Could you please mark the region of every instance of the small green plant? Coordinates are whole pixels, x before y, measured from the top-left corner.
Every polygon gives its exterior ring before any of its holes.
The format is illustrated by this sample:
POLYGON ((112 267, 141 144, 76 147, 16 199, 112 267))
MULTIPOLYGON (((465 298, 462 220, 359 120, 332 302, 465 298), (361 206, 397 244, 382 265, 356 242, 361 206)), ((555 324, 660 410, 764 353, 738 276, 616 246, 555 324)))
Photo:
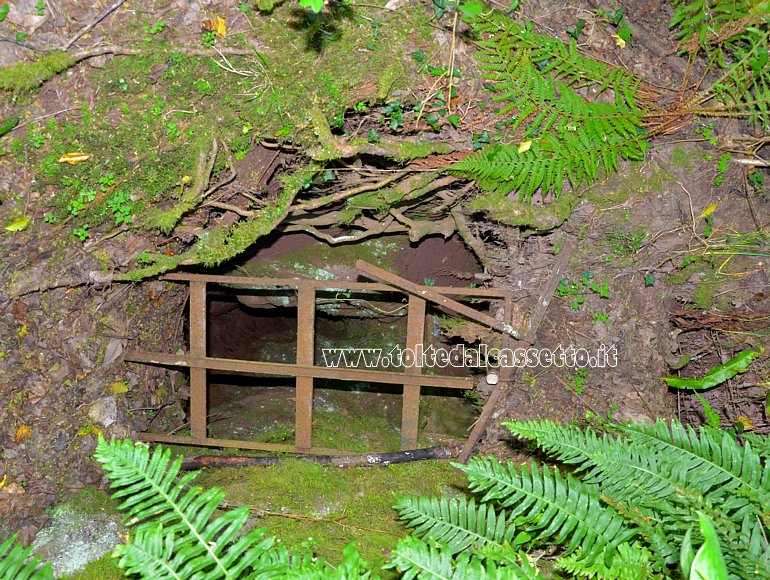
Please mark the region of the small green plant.
POLYGON ((585 418, 585 423, 598 431, 604 431, 610 429, 613 424, 613 417, 618 409, 618 403, 612 403, 606 415, 600 415, 590 410, 586 411, 585 418))
POLYGON ((88 231, 89 225, 84 223, 80 228, 74 228, 72 231, 75 236, 82 242, 89 238, 90 235, 88 231))
POLYGON ((717 174, 714 180, 714 184, 718 186, 724 182, 724 175, 727 169, 727 163, 731 157, 731 154, 728 152, 724 152, 717 162, 717 174))
POLYGON ((647 287, 654 287, 656 282, 655 278, 651 273, 647 272, 644 275, 644 286, 647 287))
POLYGON ((583 394, 586 381, 588 377, 588 370, 584 368, 579 368, 573 373, 568 376, 568 383, 569 389, 579 395, 583 394))
POLYGON ((100 189, 105 194, 109 188, 115 185, 115 178, 114 173, 110 172, 109 173, 98 178, 98 182, 100 189))
POLYGON ((15 40, 18 42, 23 42, 28 38, 28 34, 24 32, 17 32, 15 35, 15 40))
POLYGON ((116 226, 123 224, 129 224, 132 220, 132 214, 134 210, 134 205, 128 191, 120 190, 107 200, 107 204, 111 211, 112 211, 116 226))
POLYGON ((181 132, 178 128, 175 122, 170 121, 165 123, 166 129, 166 136, 170 141, 175 140, 181 136, 181 132))
POLYGON ((320 13, 324 6, 324 0, 300 0, 300 6, 303 8, 309 8, 315 13, 320 13))
POLYGON ((369 129, 367 136, 367 141, 370 143, 377 143, 380 141, 380 137, 376 130, 372 129, 369 129))
POLYGON ((38 130, 33 130, 30 134, 30 143, 34 149, 40 149, 45 142, 46 137, 43 133, 38 130))
POLYGON ((134 263, 137 268, 151 264, 153 262, 150 252, 145 251, 141 253, 137 257, 134 263))
POLYGON ((571 299, 571 306, 573 310, 579 310, 580 306, 585 302, 585 295, 588 293, 594 293, 605 299, 609 297, 609 285, 606 281, 600 283, 594 279, 594 273, 586 271, 581 274, 580 282, 572 281, 568 278, 561 279, 554 293, 555 296, 563 298, 571 299))
POLYGON ((85 209, 86 205, 85 201, 81 197, 77 197, 70 200, 67 205, 67 209, 72 216, 76 216, 80 213, 85 209))
MULTIPOLYGON (((156 21, 152 26, 146 25, 143 28, 144 32, 150 35, 155 35, 159 34, 163 32, 167 26, 165 22, 161 21, 156 21)), ((147 38, 146 41, 151 41, 151 39, 147 38)))
POLYGON ((403 111, 400 100, 397 99, 388 103, 387 105, 381 108, 381 112, 386 116, 380 120, 385 124, 386 122, 392 132, 396 132, 398 128, 403 126, 403 111))
POLYGON ((630 256, 638 253, 642 248, 647 240, 647 234, 643 231, 620 231, 607 234, 607 245, 610 249, 611 253, 616 257, 630 256))
POLYGON ((45 11, 47 6, 45 0, 37 0, 35 6, 36 12, 38 16, 42 16, 45 15, 45 11))
POLYGON ((55 224, 57 221, 57 217, 49 213, 44 214, 44 219, 45 223, 50 224, 55 224))
POLYGON ((217 34, 215 30, 208 30, 210 31, 205 31, 201 33, 201 40, 206 48, 212 48, 216 44, 217 34))
POLYGON ((611 322, 611 318, 609 314, 607 313, 594 313, 593 316, 594 320, 601 323, 608 324, 611 322))
POLYGON ((6 18, 9 11, 9 6, 7 2, 6 2, 1 5, 0 6, 0 22, 3 22, 6 18))
POLYGON ((573 26, 572 24, 566 28, 566 32, 573 38, 577 41, 586 25, 586 21, 582 18, 578 18, 573 26))

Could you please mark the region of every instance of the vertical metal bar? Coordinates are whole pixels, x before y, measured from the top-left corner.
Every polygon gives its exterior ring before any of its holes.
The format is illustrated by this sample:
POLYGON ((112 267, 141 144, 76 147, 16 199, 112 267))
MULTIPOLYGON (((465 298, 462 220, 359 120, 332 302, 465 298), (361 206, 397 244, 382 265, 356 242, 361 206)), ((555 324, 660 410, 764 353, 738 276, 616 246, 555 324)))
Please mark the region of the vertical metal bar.
MULTIPOLYGON (((503 316, 503 320, 510 324, 513 312, 513 301, 511 295, 507 295, 504 300, 503 316)), ((508 366, 498 369, 499 377, 500 381, 508 381, 512 379, 514 368, 509 364, 508 366)), ((507 334, 503 334, 502 339, 502 346, 505 352, 511 353, 513 347, 513 338, 507 334)))
MULTIPOLYGON (((207 314, 206 303, 206 283, 199 281, 190 281, 189 309, 190 321, 190 355, 193 359, 206 357, 206 318, 207 314)), ((193 367, 190 371, 190 421, 192 438, 201 441, 207 438, 207 369, 203 367, 193 367)))
MULTIPOLYGON (((422 358, 426 305, 426 301, 413 295, 409 299, 409 305, 407 327, 406 347, 414 353, 414 365, 407 367, 405 373, 412 375, 422 375, 422 358)), ((403 390, 401 434, 401 450, 416 449, 418 444, 419 414, 420 408, 420 385, 404 385, 403 390)))
MULTIPOLYGON (((297 358, 296 363, 300 365, 314 365, 314 329, 315 307, 315 288, 309 284, 300 284, 298 288, 297 358)), ((295 444, 298 449, 308 449, 312 447, 313 381, 313 377, 297 376, 296 381, 295 444)))

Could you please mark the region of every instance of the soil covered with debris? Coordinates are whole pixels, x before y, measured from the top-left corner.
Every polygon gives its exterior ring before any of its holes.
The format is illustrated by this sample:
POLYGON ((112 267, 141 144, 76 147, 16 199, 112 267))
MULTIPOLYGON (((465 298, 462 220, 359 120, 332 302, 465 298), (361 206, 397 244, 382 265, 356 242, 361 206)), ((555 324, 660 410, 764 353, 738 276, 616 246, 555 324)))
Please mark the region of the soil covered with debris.
MULTIPOLYGON (((141 433, 189 434, 189 374, 167 367, 126 362, 127 350, 188 354, 188 285, 162 278, 171 271, 242 276, 364 281, 355 261, 362 259, 423 287, 499 288, 512 291, 513 327, 526 331, 540 302, 549 301, 541 323, 530 329, 535 349, 569 348, 607 354, 604 365, 568 368, 540 363, 504 375, 500 390, 484 368, 470 372, 478 386, 465 396, 432 390, 422 401, 420 445, 463 444, 490 395, 500 398, 483 418, 477 452, 520 458, 525 451, 500 424, 509 419, 546 418, 600 427, 614 421, 653 421, 661 416, 767 434, 770 361, 763 349, 770 326, 770 200, 765 132, 738 116, 710 117, 688 99, 719 76, 702 58, 683 55, 669 26, 674 8, 645 0, 603 4, 590 0, 562 6, 546 0, 491 7, 613 70, 634 75, 641 135, 650 135, 640 154, 596 159, 581 181, 570 175, 556 188, 538 186, 548 175, 494 179, 501 162, 484 174, 468 168, 485 154, 513 146, 516 157, 539 151, 540 129, 503 117, 507 94, 490 90, 491 74, 477 55, 489 41, 478 23, 441 2, 330 3, 319 16, 289 1, 232 2, 83 2, 12 0, 0 26, 0 182, 0 481, 0 540, 15 533, 30 544, 49 518, 50 508, 84 487, 102 484, 102 475, 92 456, 99 436, 121 438, 141 433), (699 380, 751 349, 752 364, 717 384, 670 388, 662 376, 699 380), (560 260, 567 259, 553 293, 542 294, 560 260)), ((401 391, 327 383, 316 392, 316 446, 364 452, 398 449, 401 391)), ((277 443, 294 441, 294 385, 272 379, 256 385, 247 377, 212 373, 209 378, 210 436, 277 443)), ((291 306, 220 295, 208 301, 209 356, 292 363, 296 356, 296 316, 291 306)), ((319 308, 315 346, 388 348, 404 340, 403 302, 374 308, 337 295, 319 308)), ((429 310, 427 340, 438 346, 503 346, 502 334, 436 307, 429 310)), ((570 92, 585 100, 598 91, 588 81, 570 92)), ((501 303, 476 306, 485 316, 501 316, 501 303)), ((606 105, 621 98, 603 92, 595 98, 606 105)), ((228 480, 213 469, 211 481, 228 480)), ((547 58, 537 68, 549 74, 547 58)))

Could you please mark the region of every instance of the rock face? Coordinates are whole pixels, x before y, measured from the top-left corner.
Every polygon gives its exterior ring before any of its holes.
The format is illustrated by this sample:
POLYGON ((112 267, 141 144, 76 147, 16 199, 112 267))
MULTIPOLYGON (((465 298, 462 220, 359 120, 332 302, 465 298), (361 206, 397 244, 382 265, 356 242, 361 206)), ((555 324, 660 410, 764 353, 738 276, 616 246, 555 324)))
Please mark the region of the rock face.
POLYGON ((119 533, 124 531, 120 515, 106 509, 94 510, 89 507, 89 513, 84 513, 66 503, 57 507, 50 520, 38 534, 32 546, 34 553, 44 561, 51 563, 54 575, 58 577, 81 570, 85 565, 111 551, 121 540, 119 533))
POLYGON ((103 428, 107 428, 114 424, 118 419, 118 409, 114 397, 108 396, 97 400, 96 402, 91 405, 88 414, 89 418, 103 428))

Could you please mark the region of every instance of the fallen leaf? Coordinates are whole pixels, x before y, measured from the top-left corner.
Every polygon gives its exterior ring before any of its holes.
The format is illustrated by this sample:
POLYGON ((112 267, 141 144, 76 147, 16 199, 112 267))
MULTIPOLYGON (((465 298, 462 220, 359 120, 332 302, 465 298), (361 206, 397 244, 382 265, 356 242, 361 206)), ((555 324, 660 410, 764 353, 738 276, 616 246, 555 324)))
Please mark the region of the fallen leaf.
POLYGON ((520 154, 530 150, 530 149, 532 145, 532 140, 528 140, 521 143, 518 148, 518 153, 520 154))
POLYGON ((227 33, 225 20, 219 16, 215 16, 213 23, 213 28, 220 37, 225 37, 227 33))
POLYGON ((15 436, 15 440, 17 443, 27 437, 31 436, 31 430, 29 426, 25 425, 20 425, 16 430, 15 436))
POLYGON ((28 329, 27 325, 22 325, 17 332, 17 336, 19 341, 23 340, 27 335, 28 333, 28 329))
POLYGON ((749 432, 755 429, 753 422, 749 417, 741 416, 737 418, 736 422, 742 425, 744 432, 749 432))
POLYGON ((80 152, 71 152, 73 153, 68 153, 61 156, 59 158, 57 161, 59 163, 67 163, 72 165, 88 160, 91 156, 88 154, 80 152))
POLYGON ((622 49, 625 48, 626 44, 626 40, 625 40, 620 36, 616 34, 611 35, 611 36, 615 41, 617 46, 622 49))
POLYGON ((110 386, 111 391, 116 394, 126 393, 129 389, 128 388, 128 383, 125 381, 116 381, 118 382, 113 382, 110 386))
POLYGON ((24 494, 25 492, 24 488, 22 487, 16 482, 12 482, 5 487, 4 492, 8 494, 24 494))
POLYGON ((17 218, 4 228, 5 230, 13 232, 23 231, 27 226, 30 220, 29 216, 23 216, 18 218, 17 218))
POLYGON ((710 215, 716 210, 719 205, 720 202, 716 201, 718 202, 713 203, 706 207, 703 211, 698 217, 697 219, 700 219, 706 217, 710 215))
POLYGON ((2 480, 0 480, 0 491, 5 486, 7 479, 7 474, 4 474, 2 480))

